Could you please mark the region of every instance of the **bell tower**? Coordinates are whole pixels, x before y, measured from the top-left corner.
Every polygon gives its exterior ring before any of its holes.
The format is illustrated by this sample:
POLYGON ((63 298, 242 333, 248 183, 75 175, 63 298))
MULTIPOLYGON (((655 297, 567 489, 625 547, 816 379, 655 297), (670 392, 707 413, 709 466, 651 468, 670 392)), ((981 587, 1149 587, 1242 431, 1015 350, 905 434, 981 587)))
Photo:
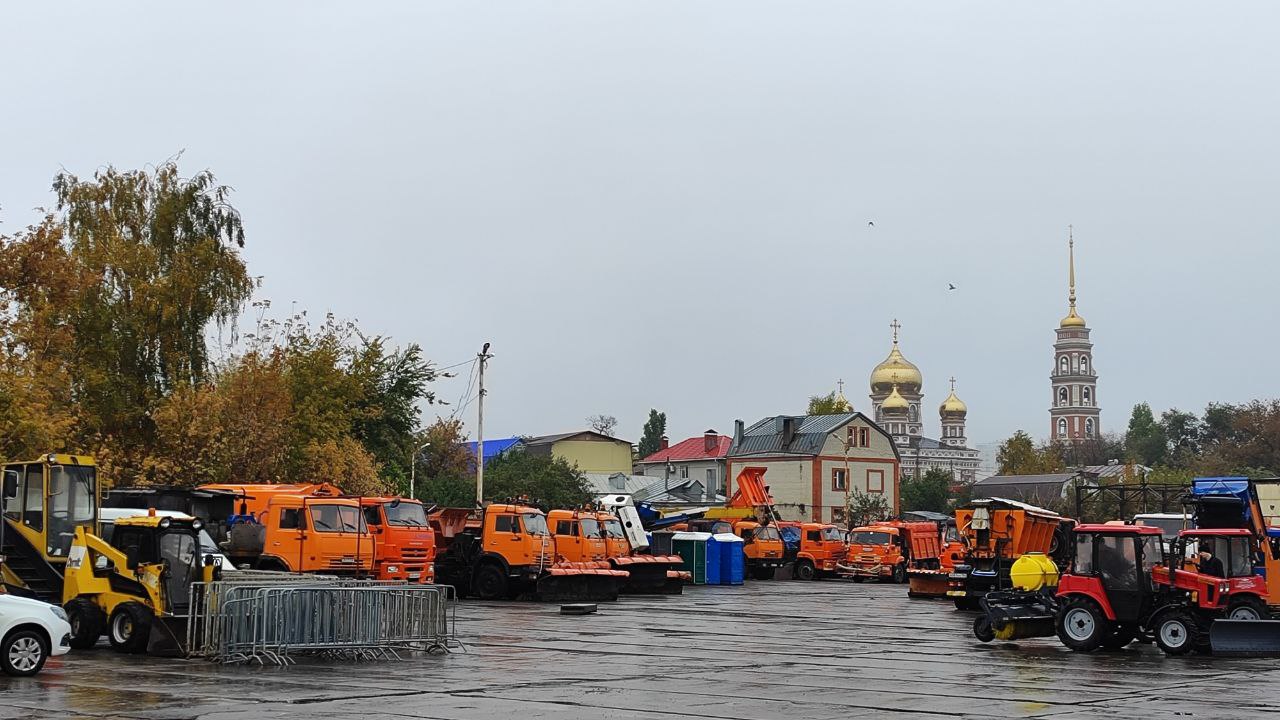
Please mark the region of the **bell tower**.
POLYGON ((1053 440, 1066 443, 1094 440, 1101 436, 1100 411, 1096 389, 1097 377, 1093 362, 1090 331, 1084 319, 1077 313, 1074 262, 1074 242, 1072 229, 1069 225, 1069 310, 1057 329, 1054 347, 1054 365, 1050 376, 1052 396, 1050 411, 1051 419, 1050 436, 1053 440))

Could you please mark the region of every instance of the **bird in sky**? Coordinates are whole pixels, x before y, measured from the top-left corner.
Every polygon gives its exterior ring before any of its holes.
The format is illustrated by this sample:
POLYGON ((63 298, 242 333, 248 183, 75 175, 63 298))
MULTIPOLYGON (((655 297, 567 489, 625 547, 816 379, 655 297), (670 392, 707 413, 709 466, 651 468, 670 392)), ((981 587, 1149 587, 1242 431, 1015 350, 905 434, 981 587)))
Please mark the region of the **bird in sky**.
POLYGON ((867 226, 874 227, 874 225, 875 225, 873 221, 869 221, 867 226))
POLYGON ((957 287, 953 284, 949 283, 949 291, 953 291, 957 290, 957 287))

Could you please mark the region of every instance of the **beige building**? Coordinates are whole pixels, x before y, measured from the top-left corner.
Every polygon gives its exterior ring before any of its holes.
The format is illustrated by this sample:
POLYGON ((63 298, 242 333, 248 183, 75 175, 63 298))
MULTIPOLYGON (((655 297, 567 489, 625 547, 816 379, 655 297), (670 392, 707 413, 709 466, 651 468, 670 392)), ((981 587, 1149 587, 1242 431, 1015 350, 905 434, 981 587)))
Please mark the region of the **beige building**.
POLYGON ((733 494, 736 475, 745 467, 764 467, 767 471, 764 479, 784 519, 843 523, 847 495, 853 491, 884 495, 893 516, 901 512, 899 489, 900 459, 892 437, 860 412, 831 415, 768 417, 746 428, 737 420, 733 441, 726 458, 727 497, 733 494))
POLYGON ((580 431, 523 439, 520 444, 527 453, 561 458, 585 473, 628 474, 632 472, 632 446, 629 441, 617 439, 594 431, 580 431))

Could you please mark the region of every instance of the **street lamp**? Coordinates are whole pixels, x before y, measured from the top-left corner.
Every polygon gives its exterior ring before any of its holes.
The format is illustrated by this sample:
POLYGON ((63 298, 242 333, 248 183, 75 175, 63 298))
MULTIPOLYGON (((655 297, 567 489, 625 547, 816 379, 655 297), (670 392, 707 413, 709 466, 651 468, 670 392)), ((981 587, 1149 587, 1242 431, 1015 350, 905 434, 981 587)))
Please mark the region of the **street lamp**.
POLYGON ((415 493, 416 469, 416 460, 419 453, 425 448, 431 445, 429 441, 415 448, 411 456, 411 480, 409 497, 416 500, 415 493))

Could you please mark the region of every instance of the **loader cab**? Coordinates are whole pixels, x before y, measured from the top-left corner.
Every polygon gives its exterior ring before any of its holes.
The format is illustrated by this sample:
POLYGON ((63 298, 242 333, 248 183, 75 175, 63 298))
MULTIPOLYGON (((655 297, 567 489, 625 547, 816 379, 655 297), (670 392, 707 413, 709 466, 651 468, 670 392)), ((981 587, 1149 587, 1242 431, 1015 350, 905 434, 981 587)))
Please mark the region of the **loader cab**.
POLYGON ((1135 623, 1148 616, 1152 609, 1155 590, 1152 581, 1152 569, 1160 565, 1163 559, 1162 532, 1158 527, 1125 525, 1080 525, 1075 528, 1070 571, 1060 579, 1057 597, 1085 596, 1097 604, 1110 622, 1135 623))
POLYGON ((91 533, 97 533, 100 501, 95 462, 91 457, 51 453, 36 460, 5 464, 3 469, 4 545, 8 553, 36 555, 44 562, 55 566, 65 564, 77 527, 84 527, 91 533))
MULTIPOLYGON (((154 516, 125 517, 114 522, 111 544, 123 554, 127 569, 143 578, 148 577, 148 569, 157 580, 163 597, 162 608, 168 614, 184 613, 189 608, 191 583, 201 581, 201 571, 204 561, 199 535, 204 525, 197 519, 154 516)), ((99 564, 95 562, 95 571, 100 572, 99 564)))

